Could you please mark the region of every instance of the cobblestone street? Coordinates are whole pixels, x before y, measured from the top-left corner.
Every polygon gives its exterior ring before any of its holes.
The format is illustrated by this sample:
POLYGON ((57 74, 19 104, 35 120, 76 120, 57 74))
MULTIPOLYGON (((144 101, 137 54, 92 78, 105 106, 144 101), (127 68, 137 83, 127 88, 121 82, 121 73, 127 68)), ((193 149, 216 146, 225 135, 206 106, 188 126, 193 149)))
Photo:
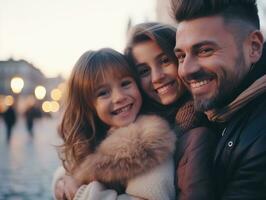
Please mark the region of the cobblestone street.
POLYGON ((7 144, 6 141, 5 128, 2 120, 0 118, 0 200, 47 200, 52 199, 51 192, 51 184, 52 174, 59 164, 54 145, 60 143, 56 133, 57 120, 52 118, 44 118, 36 121, 34 129, 35 133, 34 138, 31 138, 27 132, 25 127, 24 120, 20 117, 15 126, 10 143, 11 144, 7 144))

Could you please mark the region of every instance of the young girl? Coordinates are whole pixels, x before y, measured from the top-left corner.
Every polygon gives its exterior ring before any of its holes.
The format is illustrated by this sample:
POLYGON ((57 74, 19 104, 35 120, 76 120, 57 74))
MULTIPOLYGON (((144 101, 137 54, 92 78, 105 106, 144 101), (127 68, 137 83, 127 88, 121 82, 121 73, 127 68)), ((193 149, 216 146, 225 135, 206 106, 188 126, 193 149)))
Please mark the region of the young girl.
POLYGON ((88 184, 90 185, 82 186, 77 192, 74 199, 104 199, 103 195, 109 195, 108 199, 116 199, 121 198, 115 193, 109 193, 99 194, 105 187, 92 181, 98 181, 109 188, 116 188, 117 185, 124 187, 127 195, 121 195, 126 199, 131 199, 135 197, 142 199, 157 200, 175 199, 174 176, 174 167, 172 156, 175 146, 175 135, 170 129, 166 121, 155 115, 146 115, 140 114, 141 111, 142 99, 137 83, 137 76, 123 55, 111 49, 102 49, 98 51, 89 51, 83 54, 77 62, 72 72, 69 82, 68 94, 66 107, 62 122, 59 131, 64 143, 62 147, 60 156, 67 174, 68 174, 76 181, 77 185, 88 184))

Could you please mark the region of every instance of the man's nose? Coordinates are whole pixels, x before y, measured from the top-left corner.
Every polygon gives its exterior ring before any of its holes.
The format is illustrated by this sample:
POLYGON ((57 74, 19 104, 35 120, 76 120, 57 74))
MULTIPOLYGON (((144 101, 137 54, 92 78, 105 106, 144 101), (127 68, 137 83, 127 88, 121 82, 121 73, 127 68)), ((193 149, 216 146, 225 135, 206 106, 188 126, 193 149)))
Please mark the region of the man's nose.
POLYGON ((200 70, 200 65, 198 61, 198 59, 193 56, 187 55, 182 63, 179 63, 178 69, 178 73, 181 78, 184 79, 188 80, 190 76, 196 73, 200 70))

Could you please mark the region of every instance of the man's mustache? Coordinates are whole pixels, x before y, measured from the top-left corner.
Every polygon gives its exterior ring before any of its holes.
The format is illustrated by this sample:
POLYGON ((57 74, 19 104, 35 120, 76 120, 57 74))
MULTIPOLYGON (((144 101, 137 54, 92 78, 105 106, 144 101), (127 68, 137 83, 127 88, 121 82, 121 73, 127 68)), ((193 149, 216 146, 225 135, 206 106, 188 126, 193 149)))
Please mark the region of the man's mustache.
POLYGON ((202 71, 198 71, 192 74, 188 75, 182 78, 187 82, 194 81, 196 80, 197 81, 209 79, 213 79, 216 75, 214 73, 208 72, 201 70, 202 71))

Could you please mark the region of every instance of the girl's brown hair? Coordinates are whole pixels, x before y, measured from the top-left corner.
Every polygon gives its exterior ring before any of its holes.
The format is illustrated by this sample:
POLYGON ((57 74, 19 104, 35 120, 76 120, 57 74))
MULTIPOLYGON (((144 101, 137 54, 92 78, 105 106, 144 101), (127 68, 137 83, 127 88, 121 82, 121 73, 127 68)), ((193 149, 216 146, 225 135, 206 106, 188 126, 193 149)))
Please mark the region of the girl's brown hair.
POLYGON ((102 81, 115 77, 117 78, 125 76, 132 76, 136 81, 138 77, 133 69, 127 61, 124 55, 112 49, 106 48, 96 51, 87 51, 79 58, 74 67, 68 82, 66 103, 62 121, 59 127, 59 134, 62 138, 64 143, 59 148, 59 154, 60 158, 63 162, 64 167, 71 173, 81 162, 84 157, 94 151, 96 147, 105 137, 108 126, 102 122, 100 120, 97 116, 94 106, 94 92, 97 87, 102 81))

